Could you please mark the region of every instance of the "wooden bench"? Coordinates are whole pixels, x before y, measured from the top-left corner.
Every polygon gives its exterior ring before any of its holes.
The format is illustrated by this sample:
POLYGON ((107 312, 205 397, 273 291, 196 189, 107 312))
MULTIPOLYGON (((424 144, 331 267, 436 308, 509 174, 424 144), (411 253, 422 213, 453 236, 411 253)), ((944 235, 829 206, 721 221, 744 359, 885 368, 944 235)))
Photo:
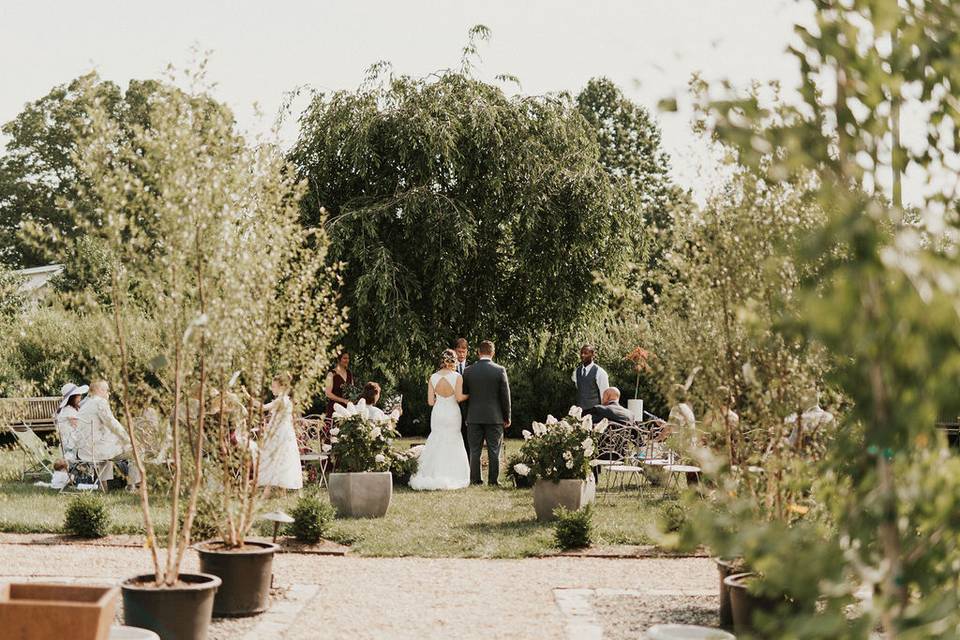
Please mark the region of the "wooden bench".
POLYGON ((39 397, 37 398, 0 398, 0 425, 9 426, 20 426, 25 425, 35 431, 42 432, 55 430, 55 422, 54 415, 59 410, 60 397, 39 397))

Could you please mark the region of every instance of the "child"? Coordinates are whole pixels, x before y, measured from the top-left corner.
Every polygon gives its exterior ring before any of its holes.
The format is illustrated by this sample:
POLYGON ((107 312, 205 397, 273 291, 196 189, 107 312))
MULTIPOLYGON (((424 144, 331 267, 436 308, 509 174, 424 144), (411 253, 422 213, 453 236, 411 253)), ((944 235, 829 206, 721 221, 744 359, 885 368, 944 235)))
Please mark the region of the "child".
POLYGON ((290 374, 282 373, 274 378, 271 387, 275 399, 262 407, 270 412, 271 416, 260 446, 260 460, 258 486, 266 487, 264 491, 264 498, 269 498, 272 487, 299 490, 303 484, 300 457, 292 419, 293 404, 289 396, 291 383, 290 374))
POLYGON ((68 472, 68 466, 66 460, 61 458, 56 460, 53 465, 54 471, 52 475, 50 486, 51 488, 60 490, 67 486, 70 482, 70 478, 68 472))

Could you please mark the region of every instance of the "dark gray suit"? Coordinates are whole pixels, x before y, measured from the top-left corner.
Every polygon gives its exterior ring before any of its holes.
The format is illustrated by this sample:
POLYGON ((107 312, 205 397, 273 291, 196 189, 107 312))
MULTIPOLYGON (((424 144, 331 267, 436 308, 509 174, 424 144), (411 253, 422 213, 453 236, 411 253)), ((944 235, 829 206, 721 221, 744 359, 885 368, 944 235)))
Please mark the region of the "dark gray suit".
POLYGON ((505 369, 488 359, 482 359, 467 368, 463 375, 463 393, 470 396, 467 417, 471 484, 482 484, 480 465, 481 449, 486 439, 489 462, 488 484, 496 485, 499 477, 499 459, 504 427, 504 423, 511 420, 511 398, 508 377, 505 369))
POLYGON ((605 404, 599 404, 588 409, 585 413, 594 417, 594 422, 598 422, 602 419, 606 419, 610 422, 622 425, 631 425, 634 421, 634 417, 632 413, 616 401, 605 404))

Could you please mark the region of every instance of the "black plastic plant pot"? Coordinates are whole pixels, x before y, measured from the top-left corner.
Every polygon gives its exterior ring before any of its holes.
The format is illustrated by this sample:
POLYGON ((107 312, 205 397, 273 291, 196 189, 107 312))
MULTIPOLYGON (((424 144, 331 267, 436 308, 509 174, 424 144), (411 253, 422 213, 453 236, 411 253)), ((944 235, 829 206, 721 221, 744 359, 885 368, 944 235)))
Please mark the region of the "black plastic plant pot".
POLYGON ((162 640, 206 640, 212 614, 214 598, 222 580, 215 575, 201 574, 180 574, 178 584, 172 587, 156 587, 153 573, 129 578, 121 585, 124 607, 124 623, 129 626, 147 629, 156 632, 162 640))
POLYGON ((232 549, 227 547, 220 541, 209 541, 194 545, 199 555, 201 572, 219 577, 222 581, 222 585, 217 591, 213 605, 213 615, 220 617, 235 617, 256 615, 269 609, 273 557, 279 545, 273 543, 246 541, 242 548, 232 549))

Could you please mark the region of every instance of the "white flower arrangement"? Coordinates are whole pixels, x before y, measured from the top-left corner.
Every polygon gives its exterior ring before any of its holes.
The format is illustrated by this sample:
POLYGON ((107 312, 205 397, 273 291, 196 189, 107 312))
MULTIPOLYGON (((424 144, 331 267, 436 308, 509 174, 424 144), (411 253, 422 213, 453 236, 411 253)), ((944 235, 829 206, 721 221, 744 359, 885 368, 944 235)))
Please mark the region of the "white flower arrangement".
POLYGON ((395 429, 397 414, 385 415, 369 406, 362 398, 357 404, 337 405, 334 409, 334 415, 337 425, 330 430, 331 453, 337 458, 337 468, 349 472, 385 471, 390 469, 392 461, 401 457, 390 449, 392 439, 399 436, 395 429))
POLYGON ((548 480, 577 479, 586 478, 590 472, 590 462, 595 452, 595 437, 606 430, 608 424, 606 420, 601 420, 595 423, 591 415, 584 415, 580 407, 574 406, 561 420, 549 414, 543 423, 533 422, 530 429, 522 432, 524 440, 519 457, 527 474, 520 474, 516 464, 512 468, 518 475, 527 475, 548 480))
POLYGON ((521 463, 517 463, 519 464, 514 465, 514 469, 517 474, 525 477, 529 475, 530 471, 530 467, 528 465, 521 463))

